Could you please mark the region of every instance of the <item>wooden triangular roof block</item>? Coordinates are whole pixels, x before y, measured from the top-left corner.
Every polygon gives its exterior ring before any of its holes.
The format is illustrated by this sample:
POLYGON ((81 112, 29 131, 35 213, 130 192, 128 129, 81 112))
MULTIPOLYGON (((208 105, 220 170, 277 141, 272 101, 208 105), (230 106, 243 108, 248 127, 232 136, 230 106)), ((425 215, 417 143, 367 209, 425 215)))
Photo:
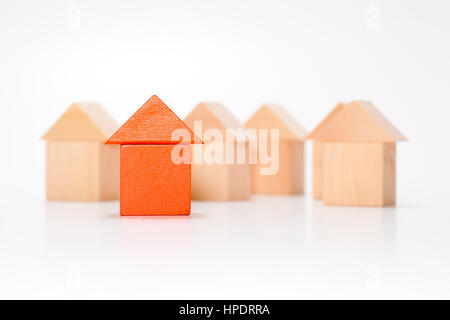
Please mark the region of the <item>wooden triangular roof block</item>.
POLYGON ((185 119, 186 124, 192 129, 194 128, 194 121, 202 121, 202 126, 203 130, 208 130, 206 129, 212 128, 220 130, 225 133, 226 129, 244 129, 244 127, 223 104, 215 102, 201 102, 193 109, 185 119))
POLYGON ((82 103, 73 103, 66 111, 47 132, 42 138, 46 140, 65 141, 106 141, 111 134, 118 128, 118 124, 116 122, 98 103, 92 102, 86 102, 82 103))
POLYGON ((259 129, 279 129, 280 140, 285 140, 300 141, 304 140, 307 133, 305 129, 280 105, 272 104, 266 104, 261 106, 246 123, 246 128, 259 129))
POLYGON ((312 132, 310 132, 306 138, 309 139, 314 139, 314 138, 320 130, 328 124, 344 107, 345 104, 341 102, 340 102, 314 129, 312 132))
POLYGON ((108 139, 107 144, 177 144, 178 142, 171 139, 173 132, 178 129, 182 129, 187 130, 191 137, 191 143, 202 143, 200 139, 194 135, 192 131, 168 106, 155 95, 154 95, 140 108, 108 139))
POLYGON ((344 106, 325 122, 317 127, 307 138, 315 140, 330 142, 392 142, 405 141, 406 139, 375 107, 370 101, 354 101, 344 106))

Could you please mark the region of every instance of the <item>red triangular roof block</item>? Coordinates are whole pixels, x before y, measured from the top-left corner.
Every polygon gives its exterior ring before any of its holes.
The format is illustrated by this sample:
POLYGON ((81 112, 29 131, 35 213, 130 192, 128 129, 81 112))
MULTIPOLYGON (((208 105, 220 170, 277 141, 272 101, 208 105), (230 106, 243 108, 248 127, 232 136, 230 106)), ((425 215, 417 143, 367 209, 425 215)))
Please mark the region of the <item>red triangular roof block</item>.
POLYGON ((172 133, 178 129, 183 129, 190 134, 190 143, 203 143, 201 139, 196 136, 193 132, 166 104, 154 94, 146 103, 133 114, 108 140, 105 144, 177 144, 179 141, 172 140, 172 133))

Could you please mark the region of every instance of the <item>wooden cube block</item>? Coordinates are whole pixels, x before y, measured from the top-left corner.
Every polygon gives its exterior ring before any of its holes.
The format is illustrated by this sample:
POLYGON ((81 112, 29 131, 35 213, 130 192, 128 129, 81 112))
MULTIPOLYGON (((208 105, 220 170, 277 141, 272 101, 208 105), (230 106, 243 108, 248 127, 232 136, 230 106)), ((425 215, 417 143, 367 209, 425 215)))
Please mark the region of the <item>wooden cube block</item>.
POLYGON ((119 146, 105 146, 104 143, 110 134, 118 128, 117 124, 98 103, 73 103, 47 132, 43 137, 46 141, 46 164, 47 178, 46 187, 48 200, 69 201, 81 201, 114 200, 119 198, 119 146))
MULTIPOLYGON (((267 104, 260 107, 250 118, 246 123, 247 128, 255 130, 259 136, 261 130, 265 130, 269 138, 271 134, 271 130, 277 130, 279 134, 279 169, 277 173, 273 175, 261 175, 261 167, 268 167, 258 159, 257 164, 252 165, 252 193, 258 194, 279 195, 303 194, 304 190, 304 139, 306 135, 306 131, 282 106, 273 104, 267 104)), ((267 150, 271 150, 270 138, 267 144, 267 150)), ((272 158, 276 155, 268 155, 272 158)))
MULTIPOLYGON (((280 195, 299 194, 303 194, 304 190, 304 143, 301 141, 280 141, 279 146, 279 169, 277 173, 273 175, 261 175, 261 168, 266 166, 259 163, 252 165, 252 193, 257 194, 280 195)), ((270 151, 270 143, 268 148, 270 151)))
POLYGON ((102 143, 96 142, 77 142, 55 141, 48 141, 46 149, 47 151, 47 200, 72 201, 87 201, 110 200, 118 199, 119 193, 119 148, 116 146, 106 146, 102 143))
POLYGON ((196 134, 201 134, 202 140, 204 134, 211 130, 222 133, 222 141, 206 141, 204 146, 198 145, 193 148, 194 159, 202 159, 202 163, 194 163, 192 166, 192 190, 191 199, 196 200, 219 201, 245 200, 248 199, 251 193, 251 176, 250 166, 248 162, 238 165, 237 160, 232 163, 226 163, 226 143, 228 142, 234 151, 235 156, 239 147, 245 148, 245 154, 248 155, 248 145, 231 138, 227 141, 227 130, 244 130, 245 128, 221 103, 211 102, 200 102, 183 121, 193 130, 196 122, 201 124, 201 132, 196 132, 196 134), (220 143, 222 151, 222 159, 212 164, 207 162, 202 155, 209 143, 220 143))
POLYGON ((191 198, 194 200, 221 201, 240 200, 247 200, 251 191, 250 176, 250 172, 248 164, 213 164, 209 165, 203 164, 192 164, 192 191, 191 198))
POLYGON ((323 181, 324 177, 323 170, 323 161, 324 143, 320 141, 314 141, 313 144, 313 195, 314 199, 322 199, 323 193, 323 181))
POLYGON ((345 105, 340 103, 307 137, 314 140, 314 198, 323 196, 324 205, 373 206, 395 205, 396 191, 396 143, 407 140, 378 109, 369 101, 353 101, 345 105))
POLYGON ((323 195, 323 156, 324 158, 323 151, 323 142, 315 139, 316 134, 321 131, 344 107, 344 103, 338 103, 336 107, 325 117, 307 137, 309 139, 313 139, 313 199, 321 199, 323 195))
POLYGON ((395 143, 325 143, 324 148, 324 187, 323 200, 325 205, 366 206, 383 206, 395 204, 396 177, 396 147, 395 143))
MULTIPOLYGON (((188 215, 190 212, 190 187, 191 171, 190 164, 175 164, 171 159, 171 154, 173 149, 177 145, 122 145, 120 155, 121 155, 120 168, 120 212, 122 216, 133 215, 188 215)), ((188 152, 190 158, 191 148, 190 144, 184 147, 184 152, 188 152)))

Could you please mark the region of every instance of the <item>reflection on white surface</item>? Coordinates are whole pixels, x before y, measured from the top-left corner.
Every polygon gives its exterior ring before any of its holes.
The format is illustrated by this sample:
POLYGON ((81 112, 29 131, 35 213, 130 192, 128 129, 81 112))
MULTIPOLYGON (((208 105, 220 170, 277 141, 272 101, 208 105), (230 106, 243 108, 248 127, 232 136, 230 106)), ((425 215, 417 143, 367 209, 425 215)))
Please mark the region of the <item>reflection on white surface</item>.
POLYGON ((119 202, 82 203, 48 202, 23 203, 6 214, 1 214, 0 245, 0 297, 77 298, 339 298, 448 297, 449 278, 446 271, 449 264, 448 237, 444 224, 449 218, 430 224, 424 218, 425 214, 432 215, 432 211, 418 207, 363 208, 325 207, 320 203, 301 196, 285 197, 269 197, 257 196, 246 202, 193 202, 191 217, 119 217, 119 202))

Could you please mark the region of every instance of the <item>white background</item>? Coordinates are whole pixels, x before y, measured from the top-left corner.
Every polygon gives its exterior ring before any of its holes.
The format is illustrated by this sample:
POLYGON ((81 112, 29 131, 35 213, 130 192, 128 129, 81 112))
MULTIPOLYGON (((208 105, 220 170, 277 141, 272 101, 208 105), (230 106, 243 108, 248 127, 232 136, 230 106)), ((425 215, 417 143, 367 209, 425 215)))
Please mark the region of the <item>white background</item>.
MULTIPOLYGON (((2 150, 0 160, 0 297, 41 297, 190 298, 421 297, 450 297, 450 263, 449 208, 450 154, 447 148, 450 135, 449 119, 450 58, 450 2, 434 0, 252 1, 75 1, 0 1, 0 97, 2 150), (200 100, 220 100, 243 122, 264 102, 281 102, 306 129, 311 130, 339 100, 370 99, 410 140, 397 148, 398 205, 394 209, 327 208, 310 199, 309 183, 305 197, 255 197, 247 203, 193 203, 191 218, 119 218, 117 202, 80 204, 45 202, 45 143, 39 139, 73 101, 99 101, 119 122, 123 122, 153 94, 157 95, 183 118, 200 100)), ((307 178, 310 182, 310 161, 308 152, 307 178)))

